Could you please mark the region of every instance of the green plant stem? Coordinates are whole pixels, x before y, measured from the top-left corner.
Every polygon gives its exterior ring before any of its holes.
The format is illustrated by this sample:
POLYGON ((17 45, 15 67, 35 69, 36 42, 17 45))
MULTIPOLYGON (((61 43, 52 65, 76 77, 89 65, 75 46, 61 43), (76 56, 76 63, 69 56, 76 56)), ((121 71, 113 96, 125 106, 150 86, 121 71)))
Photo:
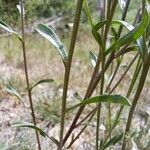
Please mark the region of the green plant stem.
MULTIPOLYGON (((120 110, 118 112, 114 122, 111 128, 105 138, 104 143, 106 143, 111 134, 113 130, 116 126, 118 122, 119 118, 124 107, 125 106, 121 106, 120 110)), ((123 78, 131 67, 137 58, 139 54, 138 52, 130 63, 128 67, 118 81, 119 81, 119 84, 121 82, 123 78)), ((135 76, 137 77, 137 76, 139 72, 138 73, 139 66, 139 62, 141 61, 138 61, 136 69, 134 74, 134 78, 135 76)), ((131 92, 132 91, 134 83, 132 81, 130 86, 129 88, 131 92)), ((116 86, 115 85, 115 89, 114 87, 110 92, 111 93, 115 90, 116 86)), ((129 90, 128 92, 127 97, 129 97, 130 93, 129 95, 129 90)), ((135 80, 134 79, 133 77, 134 82, 135 80)))
MULTIPOLYGON (((21 26, 22 32, 22 41, 21 39, 23 54, 24 65, 26 80, 27 88, 29 101, 31 110, 32 117, 34 126, 36 126, 36 119, 34 111, 32 96, 30 89, 29 80, 28 71, 27 60, 26 53, 25 42, 25 38, 24 25, 24 21, 23 6, 23 0, 21 0, 21 24, 22 28, 21 26)), ((39 136, 37 129, 35 132, 38 146, 38 150, 41 150, 41 146, 39 136)))
POLYGON ((126 98, 127 97, 129 97, 135 85, 137 79, 141 70, 142 64, 140 56, 139 59, 137 63, 136 70, 135 68, 134 74, 132 78, 132 80, 128 90, 126 98))
MULTIPOLYGON (((141 76, 139 82, 138 87, 136 91, 136 93, 133 100, 132 105, 131 109, 130 107, 130 111, 129 113, 127 122, 126 127, 125 133, 128 133, 130 129, 131 124, 134 112, 137 104, 139 100, 139 98, 141 94, 142 90, 144 86, 145 81, 149 70, 150 64, 150 54, 144 59, 146 59, 142 70, 141 76)), ((122 150, 125 150, 126 146, 126 142, 125 137, 122 145, 122 150)))
POLYGON ((76 124, 76 128, 80 126, 81 126, 82 123, 88 118, 89 118, 89 116, 96 112, 97 108, 96 106, 96 108, 91 111, 91 112, 86 115, 86 117, 84 117, 81 121, 76 124))
MULTIPOLYGON (((64 145, 71 134, 74 129, 75 129, 76 125, 77 122, 85 107, 86 106, 81 106, 78 111, 73 121, 72 122, 71 126, 70 127, 63 140, 63 143, 64 145)), ((99 82, 101 78, 101 72, 97 75, 96 80, 94 80, 93 84, 89 86, 84 98, 85 99, 89 98, 92 94, 94 90, 99 82)), ((107 61, 105 67, 105 71, 106 71, 113 60, 114 59, 114 55, 111 55, 109 59, 107 61)))
POLYGON ((70 143, 68 147, 67 146, 68 150, 71 146, 80 136, 87 127, 89 122, 91 121, 94 116, 97 109, 96 107, 93 111, 93 112, 91 116, 86 124, 77 135, 70 143))
MULTIPOLYGON (((127 97, 129 97, 131 92, 132 92, 132 90, 138 77, 138 75, 140 71, 141 67, 140 58, 139 59, 136 67, 133 78, 128 91, 127 93, 127 97)), ((104 143, 107 142, 107 141, 111 134, 113 130, 116 126, 118 122, 119 118, 124 107, 125 106, 121 106, 120 110, 118 112, 114 122, 106 137, 104 141, 104 143)), ((97 107, 88 114, 92 114, 95 110, 96 111, 98 107, 97 107)), ((133 62, 133 60, 138 57, 136 55, 131 62, 132 64, 133 62)), ((80 125, 80 123, 83 123, 81 122, 77 124, 80 125)), ((123 79, 122 76, 121 79, 123 79)), ((85 117, 88 118, 88 116, 85 117)), ((82 132, 84 131, 83 129, 82 132)), ((113 92, 112 90, 111 92, 113 92)))
MULTIPOLYGON (((130 0, 127 0, 126 3, 126 5, 122 15, 121 20, 123 20, 123 22, 126 18, 126 17, 128 10, 130 2, 130 0)), ((107 90, 108 90, 117 73, 120 65, 122 63, 119 63, 116 68, 112 78, 107 88, 107 90)), ((122 32, 123 26, 120 26, 118 32, 118 36, 120 37, 122 32)))
MULTIPOLYGON (((110 14, 111 2, 110 0, 107 0, 107 4, 106 19, 110 20, 108 21, 110 22, 106 25, 104 33, 103 45, 102 49, 101 47, 99 51, 100 57, 99 55, 101 62, 101 67, 102 71, 100 72, 102 72, 101 79, 100 96, 101 95, 103 94, 104 84, 105 68, 105 51, 107 36, 109 29, 110 23, 113 15, 112 13, 112 17, 110 14)), ((100 131, 99 127, 100 125, 101 107, 101 103, 98 104, 97 116, 97 120, 96 133, 96 150, 100 149, 99 148, 99 129, 100 131)), ((105 5, 104 8, 106 7, 105 5)))
POLYGON ((88 5, 87 0, 84 0, 84 6, 88 19, 91 26, 93 29, 94 25, 92 19, 92 18, 88 5))
MULTIPOLYGON (((126 18, 126 17, 130 3, 131 0, 127 0, 126 3, 125 9, 124 9, 121 20, 123 20, 123 22, 126 18)), ((119 38, 122 32, 123 26, 120 26, 118 32, 118 33, 119 38)))
POLYGON ((112 90, 113 92, 120 83, 129 70, 130 68, 133 64, 137 58, 139 54, 140 53, 137 53, 134 58, 129 65, 121 77, 114 86, 111 90, 110 93, 112 93, 112 90))
POLYGON ((83 0, 78 0, 76 8, 75 18, 74 23, 71 39, 69 51, 68 56, 67 64, 66 64, 64 80, 63 91, 62 102, 61 117, 61 121, 60 138, 60 145, 59 149, 61 150, 63 145, 63 138, 64 130, 65 120, 66 104, 67 95, 68 87, 69 80, 71 67, 73 55, 76 41, 79 25, 81 13, 82 10, 83 0))

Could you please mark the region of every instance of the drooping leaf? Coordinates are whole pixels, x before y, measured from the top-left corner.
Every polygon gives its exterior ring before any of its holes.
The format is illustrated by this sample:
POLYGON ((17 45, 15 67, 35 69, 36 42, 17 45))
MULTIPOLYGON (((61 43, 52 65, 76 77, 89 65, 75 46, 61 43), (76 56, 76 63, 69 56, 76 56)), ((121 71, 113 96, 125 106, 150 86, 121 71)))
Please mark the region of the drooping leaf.
POLYGON ((16 123, 11 126, 16 127, 25 127, 33 129, 39 132, 40 135, 44 137, 48 137, 51 141, 52 140, 58 147, 59 145, 58 139, 57 141, 54 137, 51 137, 45 132, 40 128, 36 126, 35 126, 32 124, 26 123, 28 124, 16 124, 16 123))
POLYGON ((129 47, 125 49, 121 50, 115 54, 115 57, 119 57, 119 56, 132 51, 137 51, 138 50, 138 46, 133 46, 129 47))
POLYGON ((11 27, 1 20, 0 21, 0 27, 11 33, 14 33, 14 31, 11 27))
POLYGON ((101 36, 98 32, 98 30, 108 23, 108 21, 107 20, 99 22, 95 25, 94 26, 92 30, 92 33, 95 39, 100 46, 103 47, 101 36))
POLYGON ((122 9, 120 10, 124 10, 126 5, 126 0, 118 0, 120 8, 122 9))
POLYGON ((90 52, 89 54, 91 62, 94 68, 96 66, 97 58, 96 54, 91 51, 90 52))
POLYGON ((20 100, 22 101, 21 95, 12 87, 8 86, 5 88, 6 91, 14 96, 15 96, 20 100))
POLYGON ((89 104, 102 102, 109 103, 115 103, 123 105, 131 106, 131 104, 129 100, 127 98, 120 95, 115 94, 107 95, 109 94, 105 94, 103 95, 102 95, 90 98, 85 100, 80 103, 75 105, 75 106, 72 107, 67 109, 67 112, 77 107, 82 106, 89 104))
POLYGON ((121 47, 132 42, 134 42, 138 40, 144 33, 148 25, 149 21, 149 16, 146 10, 144 13, 144 14, 143 18, 141 22, 142 23, 140 23, 132 30, 124 36, 118 40, 113 44, 112 44, 108 50, 106 51, 106 55, 110 53, 112 51, 117 50, 121 47))
POLYGON ((16 36, 20 39, 21 39, 21 36, 12 29, 11 27, 1 20, 0 21, 0 27, 9 32, 10 33, 14 34, 16 36))
POLYGON ((31 124, 14 124, 11 126, 16 127, 25 127, 33 129, 39 132, 41 136, 45 137, 49 137, 48 136, 42 129, 35 126, 31 124))
POLYGON ((44 37, 52 43, 57 49, 63 61, 64 65, 66 64, 67 60, 68 57, 64 47, 62 43, 56 34, 52 29, 52 28, 49 27, 43 24, 38 24, 36 28, 34 29, 37 31, 44 37))
POLYGON ((113 25, 116 24, 114 25, 118 24, 116 25, 121 25, 125 27, 130 31, 134 29, 134 26, 124 21, 120 20, 113 20, 111 24, 113 25))
POLYGON ((32 85, 30 88, 31 91, 34 87, 35 87, 42 83, 49 83, 55 81, 52 79, 43 79, 41 80, 40 80, 36 82, 33 84, 32 85))
POLYGON ((107 149, 107 148, 116 144, 120 141, 122 140, 124 134, 122 133, 118 135, 117 135, 110 139, 107 143, 102 146, 103 148, 103 150, 107 149))

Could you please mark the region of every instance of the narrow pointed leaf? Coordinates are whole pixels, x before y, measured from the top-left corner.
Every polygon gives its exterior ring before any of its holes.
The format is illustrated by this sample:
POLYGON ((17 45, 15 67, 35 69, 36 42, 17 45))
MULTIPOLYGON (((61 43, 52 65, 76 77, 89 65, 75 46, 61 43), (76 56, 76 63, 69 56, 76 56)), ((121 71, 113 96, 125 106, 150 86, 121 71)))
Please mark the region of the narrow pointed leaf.
POLYGON ((104 150, 111 146, 115 145, 116 144, 123 139, 123 135, 124 135, 122 132, 121 134, 117 135, 112 138, 105 144, 104 143, 103 150, 104 150))
POLYGON ((51 141, 52 140, 58 147, 59 145, 58 139, 57 141, 54 137, 51 137, 45 132, 40 128, 36 126, 35 126, 32 124, 28 124, 30 123, 26 124, 14 124, 11 126, 16 127, 25 127, 33 129, 39 132, 40 135, 44 137, 48 137, 51 141))
POLYGON ((116 25, 121 25, 125 27, 130 31, 134 29, 134 26, 124 21, 120 20, 113 20, 111 24, 113 25, 116 24, 114 25, 118 24, 116 25))
POLYGON ((18 99, 22 101, 21 95, 12 87, 9 86, 5 88, 6 91, 14 96, 16 96, 18 99))
POLYGON ((123 49, 123 50, 116 53, 115 57, 119 57, 119 56, 132 51, 137 51, 138 50, 138 46, 132 46, 125 49, 123 49))
POLYGON ((19 38, 19 40, 21 40, 21 36, 12 29, 11 27, 1 20, 0 21, 0 27, 7 31, 8 31, 8 32, 13 34, 19 38))
POLYGON ((110 94, 112 95, 103 94, 105 95, 102 95, 90 98, 85 100, 78 104, 77 104, 74 106, 68 109, 67 108, 67 112, 77 107, 82 106, 89 104, 102 102, 109 103, 115 103, 128 106, 131 106, 131 104, 129 100, 127 98, 120 95, 114 94, 116 95, 110 94))
POLYGON ((91 60, 91 62, 94 68, 96 66, 97 58, 96 54, 91 51, 90 51, 89 55, 91 60))
POLYGON ((14 124, 11 126, 16 127, 25 127, 33 129, 39 132, 41 136, 45 137, 48 136, 42 129, 35 126, 31 124, 14 124))
POLYGON ((138 40, 144 33, 149 23, 149 16, 146 10, 144 13, 144 15, 143 20, 132 30, 124 36, 118 40, 113 44, 111 46, 106 52, 106 55, 110 53, 112 51, 117 50, 121 47, 132 42, 134 42, 138 40))
POLYGON ((14 33, 14 31, 11 27, 1 20, 0 21, 0 27, 11 33, 14 33))
POLYGON ((34 29, 37 31, 44 37, 52 43, 57 49, 62 59, 64 64, 66 64, 67 60, 68 57, 64 47, 60 40, 56 34, 52 29, 52 28, 49 27, 43 24, 38 24, 36 28, 34 29))
POLYGON ((103 27, 103 26, 107 24, 108 21, 106 20, 104 21, 99 22, 93 27, 92 32, 92 33, 95 39, 100 46, 103 47, 102 42, 101 36, 98 32, 99 29, 103 27))
POLYGON ((30 88, 31 91, 32 89, 40 84, 45 83, 49 83, 55 81, 52 79, 42 79, 42 80, 35 82, 30 88))

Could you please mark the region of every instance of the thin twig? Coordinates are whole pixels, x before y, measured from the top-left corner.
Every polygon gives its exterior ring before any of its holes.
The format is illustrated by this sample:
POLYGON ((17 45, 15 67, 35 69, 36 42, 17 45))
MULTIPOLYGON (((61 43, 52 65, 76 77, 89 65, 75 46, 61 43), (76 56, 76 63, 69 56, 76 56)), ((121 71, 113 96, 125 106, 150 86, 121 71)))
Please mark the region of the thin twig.
MULTIPOLYGON (((25 71, 26 81, 28 94, 30 105, 31 111, 33 122, 33 123, 36 127, 36 118, 35 116, 33 104, 32 97, 30 89, 29 80, 28 71, 27 60, 26 53, 25 42, 25 38, 24 25, 24 21, 23 6, 23 0, 21 0, 21 24, 22 28, 21 26, 22 32, 22 40, 21 40, 23 52, 24 65, 25 71)), ((35 130, 38 147, 38 150, 41 150, 40 139, 39 140, 39 135, 37 130, 35 130)))

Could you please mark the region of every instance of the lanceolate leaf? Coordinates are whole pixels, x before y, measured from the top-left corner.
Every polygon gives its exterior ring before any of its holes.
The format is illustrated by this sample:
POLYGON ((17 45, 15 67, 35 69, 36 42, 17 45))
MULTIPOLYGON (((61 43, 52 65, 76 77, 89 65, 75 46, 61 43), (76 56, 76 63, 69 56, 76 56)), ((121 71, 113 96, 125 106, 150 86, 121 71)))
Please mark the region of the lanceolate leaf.
POLYGON ((30 87, 30 91, 31 90, 38 85, 42 83, 48 83, 53 82, 53 79, 43 79, 41 80, 36 82, 30 87))
POLYGON ((43 24, 38 24, 36 28, 36 32, 37 31, 44 37, 50 41, 57 49, 62 58, 64 64, 66 64, 67 58, 68 58, 67 54, 63 45, 58 37, 52 29, 52 28, 49 27, 43 24))
POLYGON ((92 32, 92 33, 94 37, 100 46, 103 47, 102 42, 102 40, 100 34, 99 35, 98 30, 104 26, 108 21, 106 20, 104 21, 99 22, 93 27, 92 32))
POLYGON ((11 94, 15 96, 21 101, 22 101, 21 95, 12 87, 9 86, 5 88, 6 91, 11 94))
POLYGON ((114 25, 112 24, 116 24, 121 25, 125 27, 130 31, 134 29, 134 26, 124 21, 120 20, 113 20, 111 24, 114 25))
POLYGON ((15 32, 11 27, 1 20, 0 21, 0 27, 9 32, 10 33, 14 34, 15 35, 20 39, 21 39, 21 38, 18 33, 15 32))
POLYGON ((123 105, 131 106, 131 104, 129 100, 127 98, 120 95, 112 95, 114 94, 109 95, 105 94, 106 95, 102 95, 90 98, 85 100, 78 104, 77 104, 74 106, 68 109, 67 111, 69 111, 77 107, 82 106, 89 104, 101 102, 104 102, 109 103, 107 102, 111 103, 115 103, 123 105))
POLYGON ((106 51, 106 55, 112 51, 117 50, 124 45, 128 44, 132 42, 134 42, 141 37, 144 33, 148 25, 149 21, 149 16, 146 10, 144 13, 143 19, 140 24, 139 24, 131 31, 117 41, 106 51))
POLYGON ((115 55, 115 57, 117 57, 126 53, 133 51, 137 51, 138 50, 138 46, 133 46, 129 47, 125 49, 118 51, 115 55))
POLYGON ((14 30, 8 25, 4 22, 0 20, 0 27, 11 33, 14 33, 14 30))
POLYGON ((41 129, 31 124, 15 124, 12 126, 17 127, 25 127, 30 128, 36 130, 40 133, 40 135, 44 137, 48 137, 48 135, 41 129))
POLYGON ((39 132, 40 135, 44 137, 47 137, 51 140, 57 145, 59 146, 59 142, 53 137, 49 137, 49 135, 42 130, 42 129, 38 127, 28 123, 29 124, 14 124, 11 126, 18 127, 25 127, 33 129, 39 132))
POLYGON ((96 66, 97 58, 96 54, 91 51, 90 51, 89 55, 90 55, 91 62, 94 68, 96 66))
POLYGON ((104 145, 103 147, 102 145, 102 149, 104 150, 111 146, 115 145, 116 144, 121 140, 122 140, 124 134, 122 133, 118 135, 117 135, 112 138, 105 144, 104 145))

